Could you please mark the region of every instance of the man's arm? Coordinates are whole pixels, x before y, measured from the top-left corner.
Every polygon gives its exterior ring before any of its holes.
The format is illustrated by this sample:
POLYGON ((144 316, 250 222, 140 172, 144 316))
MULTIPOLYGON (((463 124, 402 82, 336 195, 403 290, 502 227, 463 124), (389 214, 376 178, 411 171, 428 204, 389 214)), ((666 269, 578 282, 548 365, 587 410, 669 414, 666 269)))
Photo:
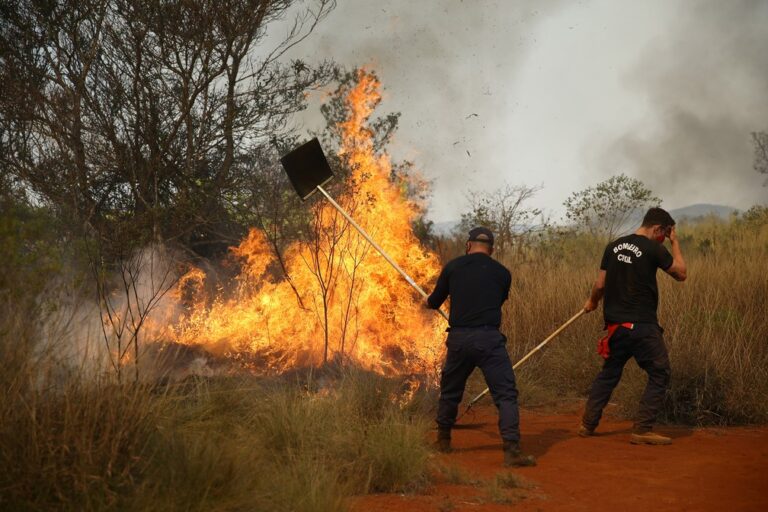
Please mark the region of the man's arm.
POLYGON ((601 269, 595 282, 593 285, 591 293, 584 306, 584 311, 588 313, 596 309, 603 297, 605 288, 606 270, 601 269))
POLYGON ((687 268, 681 250, 674 225, 670 231, 669 238, 671 246, 671 251, 673 262, 671 266, 663 270, 679 282, 685 281, 687 277, 687 268))
POLYGON ((426 298, 426 307, 430 309, 439 309, 440 307, 447 298, 449 293, 449 288, 447 267, 442 269, 434 289, 432 293, 426 298))

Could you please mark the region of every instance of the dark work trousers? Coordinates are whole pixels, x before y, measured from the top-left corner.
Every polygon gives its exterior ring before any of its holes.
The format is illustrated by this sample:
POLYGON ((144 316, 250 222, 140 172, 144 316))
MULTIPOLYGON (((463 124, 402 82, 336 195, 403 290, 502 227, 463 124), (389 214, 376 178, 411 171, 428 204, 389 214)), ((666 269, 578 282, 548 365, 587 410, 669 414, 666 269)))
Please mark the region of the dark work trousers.
POLYGON ((667 350, 663 338, 663 329, 656 324, 650 323, 636 323, 633 329, 618 327, 610 341, 610 354, 592 385, 582 421, 586 429, 595 430, 614 389, 619 382, 625 365, 630 358, 634 357, 637 363, 648 375, 647 385, 641 399, 638 415, 634 427, 636 432, 645 432, 652 429, 669 383, 671 371, 667 350))
POLYGON ((448 431, 453 427, 465 388, 466 381, 476 366, 481 369, 499 414, 499 429, 503 441, 519 442, 519 417, 515 379, 510 359, 505 347, 506 339, 496 328, 478 328, 476 329, 452 329, 447 338, 447 354, 441 377, 441 391, 437 416, 437 425, 440 430, 448 431))

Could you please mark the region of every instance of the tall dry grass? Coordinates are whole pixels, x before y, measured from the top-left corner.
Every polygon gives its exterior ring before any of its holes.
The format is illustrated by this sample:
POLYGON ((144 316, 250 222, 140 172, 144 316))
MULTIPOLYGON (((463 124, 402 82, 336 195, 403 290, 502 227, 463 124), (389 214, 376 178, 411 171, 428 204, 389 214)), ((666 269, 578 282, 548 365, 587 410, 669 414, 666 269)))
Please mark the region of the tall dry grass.
POLYGON ((74 367, 70 349, 66 351, 45 319, 62 308, 56 294, 47 293, 48 283, 57 279, 73 255, 51 249, 61 245, 51 218, 39 211, 40 221, 31 222, 29 212, 16 213, 0 207, 0 367, 0 510, 5 511, 156 511, 345 511, 349 495, 371 491, 408 491, 424 483, 428 469, 424 394, 413 394, 403 382, 353 370, 325 371, 320 379, 313 373, 280 381, 264 381, 251 377, 206 379, 190 378, 176 384, 119 385, 113 375, 101 374, 93 367, 74 367))
MULTIPOLYGON (((665 401, 663 416, 665 420, 693 424, 736 424, 768 421, 768 278, 768 219, 761 217, 751 221, 735 220, 728 222, 711 219, 679 226, 682 247, 689 269, 688 281, 679 284, 661 272, 658 276, 660 295, 659 320, 664 329, 672 366, 671 388, 665 401)), ((509 349, 514 361, 518 359, 582 307, 597 273, 604 244, 579 236, 557 238, 504 261, 513 273, 513 289, 505 310, 503 329, 509 339, 509 349)), ((535 402, 566 396, 584 397, 602 362, 596 351, 596 340, 603 335, 602 312, 598 310, 580 319, 518 371, 524 401, 535 402)), ((631 361, 612 399, 629 415, 634 412, 645 384, 645 374, 631 361)))
POLYGON ((186 380, 175 385, 117 385, 113 379, 92 379, 60 371, 55 356, 28 350, 34 332, 16 315, 0 314, 0 352, 14 357, 4 359, 0 408, 0 510, 241 511, 346 511, 348 496, 371 491, 411 491, 426 482, 428 454, 423 396, 412 395, 402 382, 348 369, 324 377, 322 387, 313 378, 267 382, 251 377, 186 380))
MULTIPOLYGON (((41 349, 35 320, 41 313, 39 301, 23 296, 19 282, 10 293, 0 294, 0 510, 164 510, 217 510, 333 511, 346 509, 348 495, 373 491, 405 491, 417 488, 427 480, 429 451, 426 442, 434 396, 408 393, 402 382, 352 370, 270 382, 249 378, 188 379, 177 385, 117 385, 112 378, 95 379, 61 364, 55 354, 41 349)), ((768 274, 768 223, 764 217, 753 221, 708 222, 680 227, 683 249, 689 265, 689 280, 681 285, 660 274, 661 295, 660 320, 665 329, 673 367, 672 383, 663 414, 670 421, 729 424, 768 421, 768 274)), ((502 325, 515 361, 582 307, 597 270, 602 244, 567 234, 525 248, 505 262, 512 269, 514 284, 502 325)), ((581 319, 517 372, 524 404, 584 395, 602 363, 594 348, 602 328, 601 314, 596 312, 581 319)), ((627 414, 634 411, 646 377, 631 362, 614 398, 627 414)), ((16 273, 8 271, 3 278, 13 285, 16 273)))

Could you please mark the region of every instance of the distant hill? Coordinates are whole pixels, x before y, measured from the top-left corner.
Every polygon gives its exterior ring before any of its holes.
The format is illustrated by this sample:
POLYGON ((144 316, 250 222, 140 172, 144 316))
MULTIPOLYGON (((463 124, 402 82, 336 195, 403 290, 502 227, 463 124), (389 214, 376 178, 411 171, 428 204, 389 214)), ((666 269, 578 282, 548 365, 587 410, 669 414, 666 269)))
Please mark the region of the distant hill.
POLYGON ((695 204, 686 207, 670 210, 669 211, 670 214, 676 221, 685 219, 687 220, 691 220, 707 216, 715 216, 720 218, 726 220, 735 212, 739 212, 740 210, 729 206, 710 204, 695 204))

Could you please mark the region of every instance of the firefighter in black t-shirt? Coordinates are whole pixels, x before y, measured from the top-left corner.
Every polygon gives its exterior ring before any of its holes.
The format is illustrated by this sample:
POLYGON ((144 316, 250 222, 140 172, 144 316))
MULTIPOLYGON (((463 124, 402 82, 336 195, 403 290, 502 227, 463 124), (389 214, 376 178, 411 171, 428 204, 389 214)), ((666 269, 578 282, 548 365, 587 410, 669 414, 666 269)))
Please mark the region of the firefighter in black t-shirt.
POLYGON ((670 380, 670 366, 662 330, 657 321, 658 290, 656 279, 657 267, 679 281, 684 281, 688 275, 675 230, 675 223, 669 213, 660 208, 650 208, 646 214, 641 227, 633 234, 617 239, 606 247, 596 282, 584 307, 585 312, 593 311, 604 296, 604 313, 607 335, 599 342, 598 351, 605 359, 602 369, 592 384, 579 432, 582 437, 592 436, 612 393, 619 381, 626 362, 633 357, 641 368, 648 374, 648 379, 630 440, 633 444, 671 444, 671 439, 653 432, 652 429, 670 380), (671 246, 671 254, 662 244, 668 236, 671 246))
POLYGON ((494 236, 490 230, 479 227, 471 230, 466 246, 466 254, 447 263, 441 272, 433 292, 427 299, 427 308, 436 309, 450 296, 449 333, 446 340, 447 352, 441 375, 441 391, 437 413, 438 447, 441 451, 450 451, 451 432, 469 375, 478 366, 482 371, 499 414, 499 429, 503 442, 505 466, 527 466, 536 464, 534 457, 522 455, 519 444, 520 436, 516 385, 513 369, 505 347, 506 339, 499 331, 502 304, 507 299, 511 283, 510 273, 504 266, 492 258, 494 236))

